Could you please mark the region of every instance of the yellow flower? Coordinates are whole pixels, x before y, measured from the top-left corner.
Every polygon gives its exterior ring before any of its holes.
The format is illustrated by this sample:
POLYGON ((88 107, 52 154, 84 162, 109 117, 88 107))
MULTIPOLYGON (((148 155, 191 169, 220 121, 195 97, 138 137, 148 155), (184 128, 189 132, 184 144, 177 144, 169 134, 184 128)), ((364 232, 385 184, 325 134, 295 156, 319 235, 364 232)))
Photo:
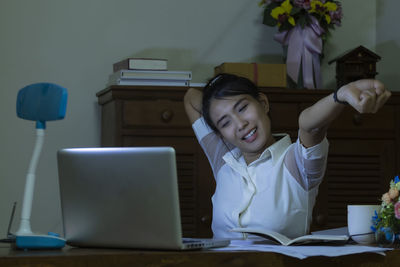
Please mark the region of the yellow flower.
POLYGON ((335 11, 337 10, 337 6, 334 2, 330 2, 322 3, 321 1, 317 0, 312 0, 310 4, 311 9, 310 7, 309 13, 317 13, 325 17, 326 22, 329 24, 331 23, 331 18, 329 14, 329 12, 335 11))
POLYGON ((274 19, 278 20, 278 27, 282 23, 287 19, 289 23, 293 26, 295 26, 295 21, 293 17, 289 15, 293 7, 292 5, 291 5, 289 0, 285 0, 281 5, 281 6, 275 8, 271 11, 271 15, 274 19))

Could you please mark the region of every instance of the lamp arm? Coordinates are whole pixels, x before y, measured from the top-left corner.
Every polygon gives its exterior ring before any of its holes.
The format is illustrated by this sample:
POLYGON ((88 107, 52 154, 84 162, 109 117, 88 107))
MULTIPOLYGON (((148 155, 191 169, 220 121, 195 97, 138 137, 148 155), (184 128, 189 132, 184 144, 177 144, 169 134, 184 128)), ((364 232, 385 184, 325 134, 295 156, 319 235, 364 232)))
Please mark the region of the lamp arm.
POLYGON ((36 142, 34 148, 32 157, 29 166, 28 173, 27 173, 25 186, 22 206, 21 217, 20 225, 18 231, 15 233, 18 235, 27 235, 32 234, 30 223, 30 219, 33 199, 35 182, 35 175, 36 169, 44 142, 44 129, 36 128, 36 142))

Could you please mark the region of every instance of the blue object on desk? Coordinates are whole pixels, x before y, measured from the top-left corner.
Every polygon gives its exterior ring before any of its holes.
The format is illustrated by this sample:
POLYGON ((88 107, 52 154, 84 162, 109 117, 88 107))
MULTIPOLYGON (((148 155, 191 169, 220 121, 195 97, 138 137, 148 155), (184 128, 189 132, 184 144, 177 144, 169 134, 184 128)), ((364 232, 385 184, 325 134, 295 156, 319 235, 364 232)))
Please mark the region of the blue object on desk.
POLYGON ((44 140, 44 131, 46 128, 46 121, 60 120, 65 117, 67 102, 67 90, 59 85, 50 83, 35 83, 20 89, 17 96, 16 107, 17 116, 23 119, 28 120, 36 121, 36 142, 26 178, 24 196, 22 206, 20 226, 15 235, 16 247, 22 249, 52 249, 61 248, 65 246, 65 240, 54 233, 44 234, 34 234, 31 229, 30 222, 32 203, 34 192, 34 187, 36 176, 36 169, 44 140))
POLYGON ((62 248, 65 246, 66 240, 62 238, 52 235, 38 235, 32 234, 34 235, 17 235, 16 238, 16 246, 20 249, 57 249, 62 248))

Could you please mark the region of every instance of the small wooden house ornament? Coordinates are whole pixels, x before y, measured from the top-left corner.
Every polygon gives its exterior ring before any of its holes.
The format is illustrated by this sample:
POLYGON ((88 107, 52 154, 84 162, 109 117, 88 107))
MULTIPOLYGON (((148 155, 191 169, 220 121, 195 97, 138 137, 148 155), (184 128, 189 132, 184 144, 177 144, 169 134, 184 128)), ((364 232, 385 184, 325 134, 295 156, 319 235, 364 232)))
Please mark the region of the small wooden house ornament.
POLYGON ((382 58, 373 52, 362 46, 356 48, 346 52, 327 63, 330 64, 336 61, 336 72, 337 88, 339 88, 343 85, 356 80, 360 79, 371 78, 373 79, 378 74, 376 71, 376 62, 382 58))

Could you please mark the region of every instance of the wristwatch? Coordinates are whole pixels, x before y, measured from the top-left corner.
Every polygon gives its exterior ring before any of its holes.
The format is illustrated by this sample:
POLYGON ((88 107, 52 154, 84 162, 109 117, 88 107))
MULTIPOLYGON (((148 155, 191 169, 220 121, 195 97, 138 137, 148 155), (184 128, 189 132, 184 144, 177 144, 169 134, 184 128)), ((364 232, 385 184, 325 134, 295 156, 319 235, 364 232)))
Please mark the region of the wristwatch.
POLYGON ((338 100, 337 95, 337 93, 340 88, 339 89, 335 89, 333 95, 334 102, 335 102, 342 104, 347 105, 349 104, 345 101, 342 101, 338 100))

